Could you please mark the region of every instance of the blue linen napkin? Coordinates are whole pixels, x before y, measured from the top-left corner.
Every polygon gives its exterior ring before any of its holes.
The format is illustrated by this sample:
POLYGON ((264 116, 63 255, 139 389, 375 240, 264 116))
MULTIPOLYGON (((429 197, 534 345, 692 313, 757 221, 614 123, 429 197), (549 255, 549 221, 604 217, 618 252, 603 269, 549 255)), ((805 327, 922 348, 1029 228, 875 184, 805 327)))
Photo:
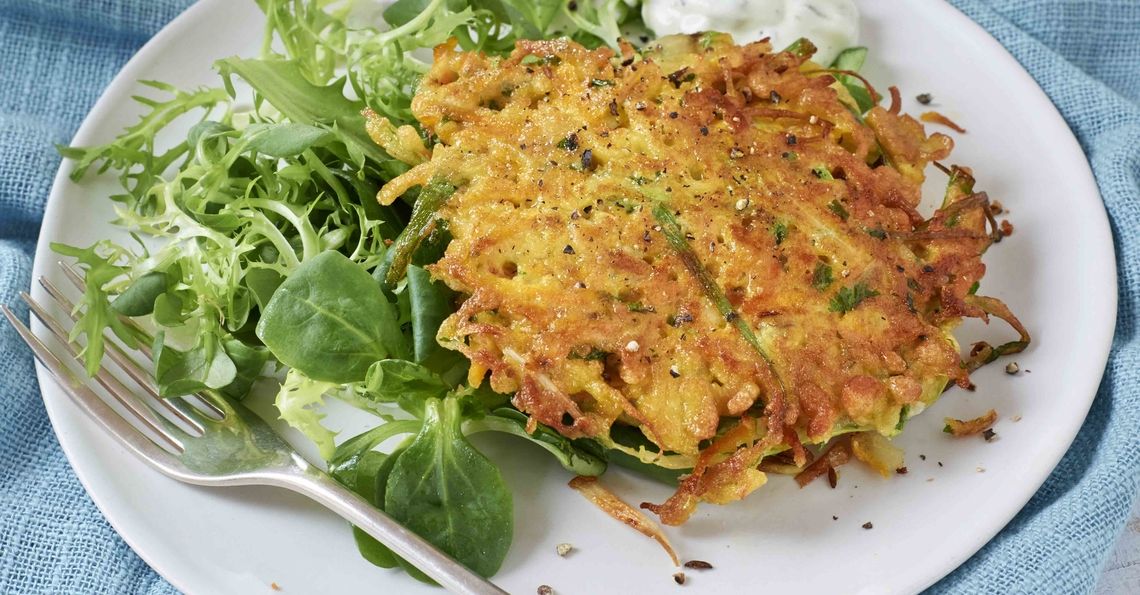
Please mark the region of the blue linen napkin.
MULTIPOLYGON (((1091 591, 1129 511, 1140 480, 1140 339, 1135 332, 1140 306, 1140 3, 1136 0, 950 0, 989 31, 1029 70, 1062 112, 1089 157, 1112 222, 1119 264, 1120 312, 1109 366, 1088 420, 1065 458, 1028 505, 990 544, 930 591, 935 592, 1027 592, 1078 593, 1091 591)), ((127 60, 155 32, 189 4, 190 0, 0 0, 0 303, 18 306, 17 292, 29 287, 31 261, 44 205, 59 159, 52 145, 67 142, 103 88, 127 60)), ((169 593, 175 590, 141 561, 109 527, 76 480, 53 435, 40 399, 30 356, 8 325, 0 325, 0 562, 0 593, 169 593)))

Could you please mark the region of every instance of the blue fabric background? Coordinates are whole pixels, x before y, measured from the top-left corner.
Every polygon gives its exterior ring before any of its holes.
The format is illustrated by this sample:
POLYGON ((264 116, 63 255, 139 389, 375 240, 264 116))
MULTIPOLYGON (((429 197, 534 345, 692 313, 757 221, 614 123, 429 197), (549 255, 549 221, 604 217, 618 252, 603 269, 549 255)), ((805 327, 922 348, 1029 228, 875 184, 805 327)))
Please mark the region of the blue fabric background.
MULTIPOLYGON (((1089 157, 1112 221, 1120 273, 1120 311, 1111 361, 1089 418, 1069 453, 1039 492, 1007 528, 971 560, 933 588, 932 592, 1023 592, 1078 593, 1091 591, 1129 510, 1140 479, 1140 338, 1135 333, 1140 301, 1140 0, 951 0, 993 34, 1032 73, 1064 115, 1089 157)), ((44 204, 59 160, 52 145, 67 142, 95 100, 125 61, 150 37, 189 4, 189 0, 0 0, 0 303, 17 305, 17 292, 28 287, 32 255, 44 204)), ((1 325, 0 340, 0 593, 166 593, 174 590, 133 553, 103 519, 76 480, 56 441, 42 406, 29 355, 9 327, 1 325)))

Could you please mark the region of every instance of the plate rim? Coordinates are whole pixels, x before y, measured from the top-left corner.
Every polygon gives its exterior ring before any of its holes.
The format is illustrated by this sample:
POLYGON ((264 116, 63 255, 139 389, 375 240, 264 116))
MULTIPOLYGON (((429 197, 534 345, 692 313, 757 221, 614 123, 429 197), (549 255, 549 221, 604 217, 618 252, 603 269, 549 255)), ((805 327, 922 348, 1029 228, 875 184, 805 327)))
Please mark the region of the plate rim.
POLYGON ((1062 126, 1067 133, 1063 141, 1065 147, 1053 147, 1079 158, 1080 185, 1086 186, 1101 208, 1096 211, 1096 225, 1102 229, 1097 238, 1108 243, 1100 248, 1110 257, 1101 268, 1112 291, 1105 296, 1110 313, 1105 319, 1105 327, 1098 331, 1099 338, 1092 343, 1102 347, 1091 361, 1104 362, 1094 368, 1100 371, 1081 394, 1086 395, 1081 414, 1073 417, 1065 432, 1069 436, 1065 441, 1051 443, 1055 446, 1045 458, 1050 462, 1040 480, 1026 484, 1019 497, 1009 499, 1008 503, 1017 502, 1016 506, 1007 506, 1003 521, 991 530, 981 532, 986 538, 977 541, 977 545, 948 560, 939 574, 929 581, 915 585, 914 592, 920 592, 932 586, 951 574, 984 548, 1013 521, 1050 478, 1084 426, 1098 393, 1111 353, 1119 312, 1119 284, 1115 240, 1105 203, 1088 158, 1071 128, 1049 96, 1017 58, 987 30, 947 0, 941 0, 931 5, 944 12, 947 19, 953 21, 949 26, 972 30, 992 54, 1000 57, 1006 69, 1018 79, 1014 84, 1027 90, 1036 105, 1026 108, 1062 126))
MULTIPOLYGON (((1059 146, 1052 146, 1053 150, 1079 157, 1077 185, 1085 187, 1099 201, 1095 224, 1103 232, 1095 237, 1110 259, 1100 263, 1106 286, 1113 289, 1104 296, 1104 305, 1111 314, 1104 318, 1104 328, 1092 330, 1097 337, 1091 344, 1102 346, 1090 361, 1100 362, 1098 375, 1085 383, 1083 413, 1072 418, 1064 433, 1070 436, 1066 440, 1052 443, 1053 447, 1042 459, 1049 463, 1039 481, 1028 482, 1016 496, 1006 499, 999 523, 992 523, 989 530, 976 533, 975 544, 938 563, 931 563, 924 578, 911 581, 907 587, 918 592, 942 580, 982 549, 1013 520, 1050 477, 1080 432, 1098 392, 1112 347, 1118 314, 1119 285, 1114 237, 1104 203, 1087 157, 1068 124, 1043 89, 1014 56, 988 31, 946 0, 927 5, 946 19, 946 27, 964 29, 982 45, 986 53, 1000 58, 999 68, 1015 77, 1013 84, 1031 96, 1033 105, 1025 108, 1062 126, 1067 133, 1059 146)), ((60 417, 59 408, 76 407, 67 397, 50 398, 43 387, 55 385, 45 368, 37 361, 36 372, 42 398, 54 433, 79 482, 104 518, 131 549, 159 575, 180 591, 188 592, 193 581, 178 570, 177 565, 138 546, 138 536, 121 530, 121 514, 129 514, 129 510, 110 505, 115 495, 91 489, 90 469, 76 463, 76 452, 82 445, 62 436, 57 421, 60 417)), ((99 96, 72 138, 70 143, 91 144, 94 132, 103 118, 118 107, 111 99, 134 86, 145 63, 158 46, 162 46, 211 12, 225 8, 228 0, 198 0, 163 27, 128 60, 99 96)), ((45 274, 55 260, 46 230, 57 219, 75 161, 63 159, 55 176, 46 202, 32 268, 33 279, 45 274)), ((45 296, 33 280, 31 292, 38 300, 45 296)))

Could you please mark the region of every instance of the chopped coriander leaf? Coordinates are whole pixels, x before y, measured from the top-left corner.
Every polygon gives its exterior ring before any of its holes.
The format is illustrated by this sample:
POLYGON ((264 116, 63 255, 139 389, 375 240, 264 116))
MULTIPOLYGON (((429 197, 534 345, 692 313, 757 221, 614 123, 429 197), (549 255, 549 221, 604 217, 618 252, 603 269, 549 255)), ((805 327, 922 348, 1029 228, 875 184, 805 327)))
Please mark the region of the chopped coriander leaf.
POLYGON ((836 199, 830 202, 827 207, 843 221, 847 221, 850 215, 843 205, 836 199))
POLYGON ((820 291, 826 290, 833 282, 833 275, 831 266, 821 262, 817 264, 813 274, 812 283, 813 287, 820 291))
POLYGON ((520 64, 527 65, 550 65, 552 66, 560 64, 561 60, 558 56, 553 55, 541 56, 531 54, 524 57, 520 60, 520 64))
POLYGON ((567 150, 575 153, 579 145, 577 135, 572 133, 558 142, 557 147, 561 149, 567 150))
POLYGON ((780 245, 788 237, 789 230, 785 222, 777 221, 773 226, 772 232, 775 239, 776 245, 780 245))
POLYGON ((652 313, 656 311, 652 305, 647 305, 640 302, 631 302, 627 304, 627 308, 630 312, 641 313, 652 313))
POLYGON ((879 295, 879 292, 869 288, 864 282, 858 282, 854 286, 841 288, 829 303, 829 310, 838 313, 842 315, 856 308, 859 304, 865 300, 879 295))
POLYGON ((609 352, 593 347, 584 353, 580 350, 572 351, 569 356, 569 359, 574 359, 590 361, 597 361, 604 360, 609 354, 609 352))

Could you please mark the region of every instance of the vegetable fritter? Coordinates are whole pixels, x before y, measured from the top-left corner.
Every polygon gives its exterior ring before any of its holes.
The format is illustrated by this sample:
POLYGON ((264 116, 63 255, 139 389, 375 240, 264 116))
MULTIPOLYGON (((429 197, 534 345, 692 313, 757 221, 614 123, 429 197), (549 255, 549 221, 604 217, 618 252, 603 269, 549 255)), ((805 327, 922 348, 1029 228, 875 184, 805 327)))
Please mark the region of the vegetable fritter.
MULTIPOLYGON (((429 158, 381 189, 379 200, 388 204, 416 186, 455 188, 434 213, 452 236, 444 257, 428 270, 465 298, 440 328, 439 342, 468 356, 472 386, 485 378, 531 418, 569 437, 590 437, 659 466, 686 470, 676 494, 662 505, 646 505, 669 524, 684 523, 699 501, 723 503, 742 498, 766 481, 758 466, 764 456, 787 451, 798 468, 807 462, 803 444, 821 444, 840 434, 869 431, 890 437, 953 383, 968 387, 971 368, 1024 346, 1029 337, 1001 302, 973 295, 985 269, 980 256, 997 237, 984 193, 975 193, 968 169, 953 167, 944 203, 929 219, 918 212, 926 165, 949 156, 953 141, 941 134, 926 135, 919 121, 878 105, 861 115, 837 74, 810 61, 810 43, 777 53, 764 41, 738 47, 724 34, 665 37, 647 49, 590 50, 568 41, 520 42, 512 55, 501 59, 442 45, 413 102, 413 113, 434 142, 429 158), (964 360, 951 331, 963 317, 987 317, 988 313, 1009 320, 1023 337, 999 348, 981 344, 964 360)), ((374 134, 393 153, 424 155, 413 134, 374 134)))

